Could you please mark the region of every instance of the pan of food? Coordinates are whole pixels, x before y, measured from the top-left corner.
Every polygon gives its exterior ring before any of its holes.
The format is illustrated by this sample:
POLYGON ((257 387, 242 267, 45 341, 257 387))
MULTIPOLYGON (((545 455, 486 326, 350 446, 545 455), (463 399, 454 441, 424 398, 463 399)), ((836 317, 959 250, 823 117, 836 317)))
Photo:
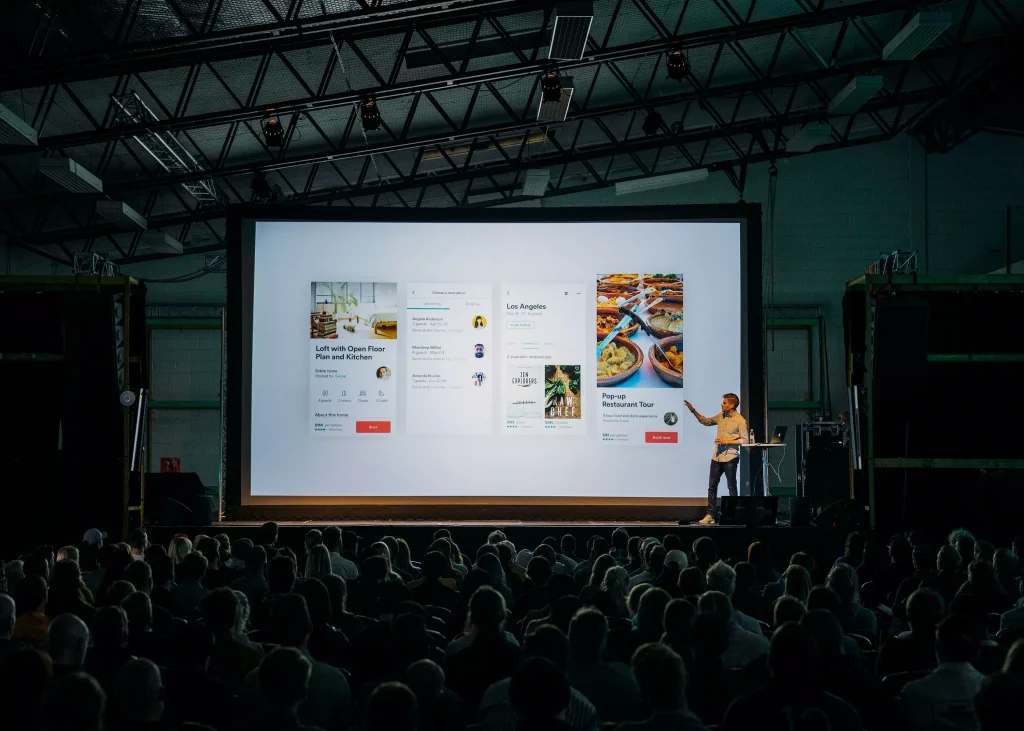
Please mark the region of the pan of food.
POLYGON ((635 286, 640 280, 639 274, 628 273, 624 274, 609 274, 602 277, 598 280, 598 285, 622 285, 635 286))
MULTIPOLYGON (((611 387, 626 381, 638 371, 643 362, 644 357, 641 348, 626 337, 617 336, 606 345, 597 359, 597 387, 611 387)), ((596 344, 600 344, 599 338, 596 344)))
POLYGON ((652 345, 649 351, 649 357, 654 370, 661 379, 672 386, 683 387, 683 335, 677 335, 660 339, 656 344, 652 345))
MULTIPOLYGON (((623 317, 615 307, 597 307, 597 336, 599 340, 604 338, 619 322, 623 317)), ((631 337, 637 333, 640 328, 635 322, 627 326, 625 326, 618 332, 625 337, 631 337)))
POLYGON ((651 336, 657 340, 682 334, 684 321, 683 316, 683 304, 681 299, 668 297, 663 299, 659 304, 648 311, 646 323, 649 327, 651 336))

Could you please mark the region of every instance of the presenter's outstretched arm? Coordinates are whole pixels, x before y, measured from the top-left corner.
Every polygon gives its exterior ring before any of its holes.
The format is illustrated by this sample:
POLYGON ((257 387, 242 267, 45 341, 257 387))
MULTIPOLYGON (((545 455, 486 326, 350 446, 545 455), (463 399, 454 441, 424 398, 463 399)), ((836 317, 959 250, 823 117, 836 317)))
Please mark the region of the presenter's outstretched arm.
POLYGON ((707 426, 716 426, 717 422, 713 419, 705 417, 698 413, 689 401, 684 401, 684 403, 689 410, 702 425, 707 426))

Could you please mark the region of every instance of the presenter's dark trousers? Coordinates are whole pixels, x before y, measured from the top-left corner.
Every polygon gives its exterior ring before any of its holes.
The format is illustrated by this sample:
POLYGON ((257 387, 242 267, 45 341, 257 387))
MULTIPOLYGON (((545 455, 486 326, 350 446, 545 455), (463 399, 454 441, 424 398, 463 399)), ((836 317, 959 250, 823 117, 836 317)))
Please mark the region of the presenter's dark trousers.
POLYGON ((730 496, 737 496, 737 470, 739 462, 738 457, 726 462, 711 461, 709 481, 707 515, 715 516, 718 488, 722 475, 725 475, 730 496))

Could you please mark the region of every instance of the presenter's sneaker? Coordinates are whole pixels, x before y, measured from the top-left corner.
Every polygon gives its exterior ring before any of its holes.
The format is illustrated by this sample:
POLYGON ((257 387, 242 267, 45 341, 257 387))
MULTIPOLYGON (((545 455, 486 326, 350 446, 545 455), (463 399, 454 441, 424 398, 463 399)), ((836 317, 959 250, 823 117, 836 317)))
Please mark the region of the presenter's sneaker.
POLYGON ((697 523, 704 525, 715 525, 715 520, 712 515, 708 514, 702 519, 697 523))

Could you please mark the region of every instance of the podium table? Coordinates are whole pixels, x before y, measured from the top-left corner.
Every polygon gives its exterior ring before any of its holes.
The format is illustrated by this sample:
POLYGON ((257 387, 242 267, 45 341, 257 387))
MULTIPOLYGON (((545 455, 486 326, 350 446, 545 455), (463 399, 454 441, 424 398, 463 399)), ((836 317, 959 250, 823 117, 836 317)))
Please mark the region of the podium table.
POLYGON ((761 449, 761 468, 762 488, 765 496, 770 496, 769 481, 769 458, 768 460, 769 449, 778 448, 785 448, 787 444, 765 443, 747 443, 738 445, 752 452, 755 449, 761 449))

